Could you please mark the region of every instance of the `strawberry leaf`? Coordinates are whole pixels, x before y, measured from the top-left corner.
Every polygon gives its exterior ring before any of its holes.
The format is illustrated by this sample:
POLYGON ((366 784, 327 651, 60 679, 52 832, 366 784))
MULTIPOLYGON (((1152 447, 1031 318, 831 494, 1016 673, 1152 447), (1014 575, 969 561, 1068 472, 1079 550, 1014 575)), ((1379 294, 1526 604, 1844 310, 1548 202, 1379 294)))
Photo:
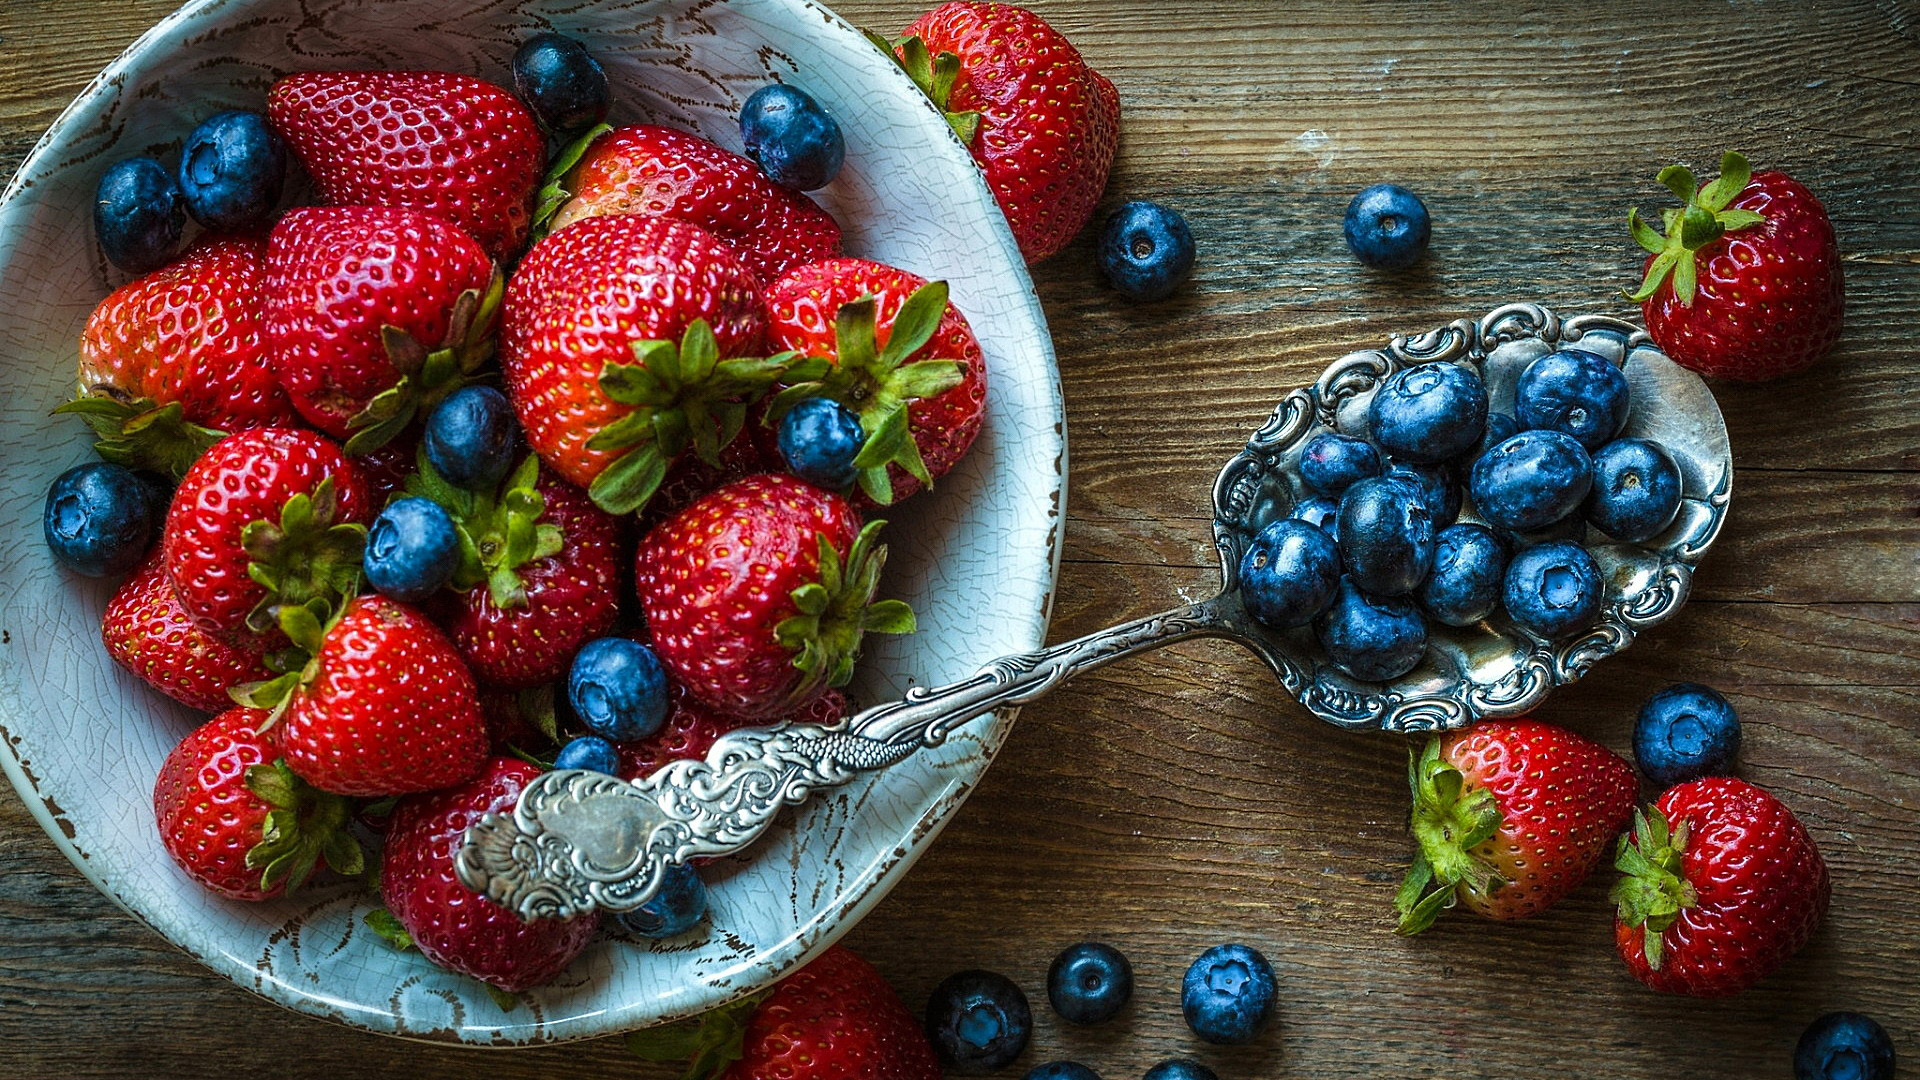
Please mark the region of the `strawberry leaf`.
POLYGON ((876 540, 885 521, 867 522, 843 556, 824 535, 819 535, 818 580, 798 586, 789 596, 797 612, 775 626, 775 639, 795 654, 792 663, 806 676, 793 693, 796 701, 808 699, 823 686, 843 686, 849 680, 865 632, 900 633, 914 632, 914 618, 910 608, 901 601, 874 601, 888 550, 876 540))
POLYGON ((602 509, 615 514, 631 513, 643 507, 657 490, 665 475, 666 464, 656 443, 647 442, 630 451, 610 465, 595 478, 589 489, 589 495, 602 509))
POLYGON ((249 766, 243 778, 250 791, 273 807, 263 820, 260 840, 244 854, 244 865, 261 871, 261 888, 269 890, 284 886, 286 894, 296 894, 322 862, 338 873, 354 877, 364 870, 365 855, 349 830, 352 817, 351 800, 312 788, 291 771, 283 759, 276 759, 273 763, 249 766))
POLYGON ((362 922, 377 935, 397 950, 404 951, 414 947, 414 941, 399 920, 391 911, 384 907, 376 907, 363 916, 362 922))
POLYGON ((572 199, 569 174, 573 171, 598 139, 614 129, 610 125, 602 123, 592 127, 561 148, 550 163, 536 197, 529 243, 537 242, 551 231, 551 222, 560 209, 572 199))
POLYGON ((1726 208, 1750 183, 1752 171, 1749 161, 1737 151, 1729 151, 1722 156, 1718 177, 1700 189, 1693 201, 1711 214, 1726 208))
POLYGON ((185 421, 182 404, 177 402, 160 405, 150 399, 124 400, 102 393, 78 397, 54 409, 55 414, 78 415, 96 434, 95 450, 104 461, 165 473, 178 480, 205 449, 225 436, 226 431, 185 421))
POLYGON ((1643 303, 1652 299, 1669 279, 1674 297, 1684 306, 1692 306, 1698 287, 1697 253, 1728 233, 1760 224, 1765 218, 1754 211, 1726 209, 1751 182, 1751 167, 1744 157, 1734 151, 1722 156, 1720 176, 1702 187, 1688 168, 1676 164, 1661 170, 1658 180, 1684 202, 1681 209, 1667 208, 1662 211, 1664 235, 1647 226, 1636 210, 1629 213, 1628 224, 1637 244, 1656 256, 1648 263, 1639 288, 1625 294, 1629 299, 1643 303))

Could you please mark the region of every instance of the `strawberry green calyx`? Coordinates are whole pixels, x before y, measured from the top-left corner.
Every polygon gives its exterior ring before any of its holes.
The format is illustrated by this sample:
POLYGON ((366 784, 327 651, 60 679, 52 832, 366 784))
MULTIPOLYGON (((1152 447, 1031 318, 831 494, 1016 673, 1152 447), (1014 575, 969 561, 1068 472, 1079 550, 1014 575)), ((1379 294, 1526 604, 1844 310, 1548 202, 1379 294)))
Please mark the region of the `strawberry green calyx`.
POLYGON ((267 592, 245 619, 248 629, 263 634, 281 622, 281 609, 313 605, 322 620, 358 592, 366 527, 355 523, 336 523, 339 507, 333 477, 323 480, 312 494, 295 494, 284 504, 278 521, 257 520, 246 525, 241 533, 242 546, 249 557, 248 576, 267 592))
POLYGON ((415 948, 414 941, 396 916, 385 906, 373 908, 363 916, 362 922, 378 936, 399 952, 415 948))
POLYGON ((787 352, 768 357, 720 359, 715 334, 703 318, 690 323, 679 342, 648 340, 633 343, 634 364, 606 363, 599 376, 599 387, 609 400, 634 410, 600 430, 586 444, 592 450, 626 450, 594 479, 587 494, 604 510, 618 515, 642 509, 658 488, 670 464, 689 447, 708 464, 719 465, 719 453, 744 427, 749 407, 785 376, 799 354, 787 352))
POLYGON ((1643 952, 1650 968, 1657 971, 1663 966, 1663 935, 1683 910, 1698 905, 1697 892, 1683 875, 1682 861, 1689 839, 1689 825, 1684 819, 1672 827, 1658 808, 1649 808, 1644 812, 1636 809, 1632 832, 1620 839, 1614 866, 1625 875, 1609 892, 1621 921, 1629 927, 1644 928, 1643 952))
POLYGON ((941 111, 963 145, 973 148, 982 116, 978 110, 955 111, 950 108, 951 94, 961 69, 960 56, 948 50, 932 55, 924 41, 915 34, 891 40, 870 31, 865 31, 867 39, 894 60, 918 87, 941 111))
POLYGON ((261 887, 268 891, 284 884, 287 894, 298 891, 322 862, 336 872, 351 877, 365 872, 365 854, 349 830, 354 808, 350 799, 314 789, 293 773, 282 758, 272 763, 250 766, 244 775, 247 788, 271 807, 262 823, 262 839, 245 855, 245 866, 262 871, 261 887))
POLYGON ((796 653, 792 664, 807 676, 793 694, 796 700, 807 698, 822 687, 842 687, 850 680, 863 635, 867 632, 903 634, 915 631, 915 618, 909 606, 898 600, 873 601, 888 549, 875 541, 885 522, 877 520, 864 525, 843 559, 824 534, 819 535, 819 579, 795 589, 790 596, 798 611, 775 626, 775 640, 796 653))
POLYGON ((180 402, 161 405, 150 399, 127 399, 106 391, 85 393, 53 410, 55 414, 79 415, 98 437, 95 449, 102 459, 113 463, 165 473, 177 481, 200 454, 228 433, 222 430, 186 421, 180 402))
POLYGON ((1419 848, 1394 901, 1401 918, 1395 932, 1404 935, 1416 934, 1430 926, 1444 909, 1454 906, 1463 887, 1487 892, 1503 882, 1503 878, 1471 851, 1494 836, 1503 821, 1492 793, 1484 788, 1467 789, 1463 773, 1441 758, 1441 739, 1431 738, 1422 749, 1409 748, 1409 781, 1414 801, 1410 826, 1419 848))
POLYGON ((547 234, 553 217, 573 196, 570 175, 593 145, 602 136, 614 130, 610 124, 602 123, 589 129, 574 140, 561 148, 550 164, 537 195, 530 233, 529 243, 536 243, 547 234))
POLYGON ((744 1044, 750 1020, 770 990, 760 992, 690 1019, 636 1032, 628 1036, 628 1050, 644 1060, 655 1062, 687 1061, 681 1080, 717 1080, 731 1064, 744 1056, 744 1044))
POLYGON ((389 361, 401 377, 397 384, 372 398, 365 407, 348 421, 352 433, 344 447, 349 454, 364 455, 384 445, 406 428, 416 415, 424 413, 461 385, 493 355, 493 331, 504 293, 505 277, 496 266, 484 293, 473 289, 464 290, 455 302, 443 342, 430 350, 402 329, 389 325, 381 327, 382 342, 389 361))
POLYGON ((1748 185, 1752 167, 1742 154, 1730 151, 1722 157, 1719 177, 1702 186, 1685 165, 1669 165, 1658 174, 1659 182, 1682 200, 1684 208, 1662 210, 1664 236, 1641 219, 1636 208, 1629 213, 1628 223, 1636 242, 1655 257, 1647 269, 1640 288, 1625 295, 1630 299, 1645 302, 1671 274, 1673 292, 1684 306, 1692 306, 1697 286, 1696 252, 1727 233, 1757 225, 1766 219, 1754 211, 1727 208, 1748 185))
POLYGON ((325 598, 316 598, 305 604, 281 604, 275 610, 278 625, 292 644, 276 657, 276 666, 283 669, 283 673, 270 680, 245 683, 228 689, 229 696, 238 704, 269 711, 259 730, 265 732, 278 723, 292 700, 295 690, 311 683, 318 675, 318 657, 326 634, 345 612, 346 602, 335 605, 325 598))
POLYGON ((462 555, 451 584, 462 591, 485 583, 494 604, 503 609, 526 605, 527 591, 517 571, 523 566, 560 553, 565 543, 560 527, 542 521, 546 502, 537 490, 538 458, 531 454, 502 482, 497 493, 473 492, 450 483, 433 468, 423 448, 418 455, 418 469, 406 482, 406 493, 432 500, 447 510, 455 525, 462 555))

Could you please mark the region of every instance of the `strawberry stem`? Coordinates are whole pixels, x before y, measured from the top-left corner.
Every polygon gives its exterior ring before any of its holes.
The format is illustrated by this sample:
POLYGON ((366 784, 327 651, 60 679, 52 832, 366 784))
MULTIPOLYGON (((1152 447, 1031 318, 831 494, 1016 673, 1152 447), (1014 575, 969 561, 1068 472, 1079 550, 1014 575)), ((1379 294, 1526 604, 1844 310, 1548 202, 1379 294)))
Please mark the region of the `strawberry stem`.
POLYGON ((1648 267, 1639 288, 1625 295, 1636 302, 1648 300, 1670 276, 1673 292, 1683 305, 1691 306, 1697 290, 1696 252, 1727 233, 1760 224, 1765 218, 1756 212, 1727 207, 1750 183, 1751 166, 1741 153, 1730 151, 1722 157, 1718 178, 1703 186, 1698 184, 1692 172, 1683 165, 1669 165, 1658 174, 1658 180, 1684 203, 1684 209, 1664 211, 1665 236, 1644 222, 1636 209, 1629 211, 1628 226, 1637 243, 1655 257, 1648 267))
POLYGON ((932 54, 923 40, 915 34, 891 40, 870 31, 863 31, 868 40, 892 59, 941 112, 962 144, 971 149, 977 136, 983 114, 977 110, 954 111, 950 105, 952 93, 961 72, 961 62, 958 55, 950 51, 932 54))
POLYGON ((1683 874, 1682 860, 1689 840, 1689 825, 1684 819, 1672 827, 1658 807, 1650 807, 1644 812, 1636 809, 1632 830, 1620 839, 1614 866, 1625 875, 1612 889, 1609 897, 1615 902, 1620 920, 1629 927, 1643 928, 1643 952, 1650 967, 1657 972, 1664 962, 1663 937, 1682 911, 1698 904, 1697 892, 1683 874))
POLYGON ((283 622, 282 608, 315 606, 317 616, 323 623, 334 607, 352 598, 359 590, 365 527, 356 523, 335 523, 339 513, 338 496, 333 477, 327 477, 310 494, 300 493, 288 498, 277 521, 259 520, 247 524, 241 533, 242 546, 249 557, 248 577, 267 591, 247 617, 246 626, 255 633, 266 633, 283 622))
POLYGON ((865 632, 903 634, 915 631, 915 618, 909 606, 898 600, 873 601, 888 550, 876 541, 884 520, 866 523, 843 558, 824 534, 817 534, 819 549, 819 580, 794 589, 790 597, 799 611, 775 627, 776 641, 795 652, 793 665, 807 676, 793 694, 796 703, 810 697, 823 687, 842 687, 850 680, 865 632))
POLYGON ((366 867, 364 852, 349 830, 354 808, 350 799, 314 789, 294 774, 282 758, 269 765, 250 765, 245 774, 246 787, 272 807, 262 823, 262 838, 245 855, 245 866, 262 871, 261 888, 270 890, 284 883, 287 895, 302 887, 321 863, 348 877, 360 875, 366 867))
POLYGON ((1394 902, 1400 917, 1396 932, 1403 935, 1417 934, 1431 925, 1442 911, 1455 905, 1463 889, 1485 892, 1501 886, 1505 880, 1472 850, 1496 835, 1503 818, 1490 790, 1466 786, 1464 774, 1441 757, 1442 740, 1434 736, 1422 747, 1409 747, 1409 784, 1414 798, 1409 827, 1419 848, 1394 902))
POLYGON ((187 421, 179 401, 161 405, 151 399, 126 399, 105 388, 97 388, 54 409, 55 414, 79 415, 98 436, 95 449, 101 458, 109 462, 166 473, 179 480, 197 457, 227 432, 187 421))
POLYGON ((628 1051, 645 1060, 655 1062, 687 1061, 687 1067, 681 1080, 717 1080, 731 1064, 744 1056, 744 1043, 749 1023, 761 1002, 771 991, 762 991, 693 1018, 633 1033, 627 1040, 628 1051))
POLYGON ((528 602, 525 586, 517 572, 521 567, 561 553, 565 539, 559 526, 542 521, 546 511, 544 499, 537 489, 538 457, 529 454, 494 492, 478 492, 459 487, 441 477, 422 448, 417 455, 417 471, 406 479, 406 493, 431 500, 447 510, 454 523, 462 555, 451 584, 463 591, 485 583, 496 606, 505 609, 523 606, 528 602))
POLYGON ((390 363, 401 377, 395 385, 373 397, 363 409, 348 421, 352 434, 344 445, 348 454, 363 455, 381 447, 405 430, 416 416, 430 411, 440 400, 463 385, 493 354, 493 331, 504 291, 505 277, 496 266, 484 293, 469 288, 456 299, 446 334, 439 346, 430 351, 403 330, 389 324, 381 328, 382 342, 390 363))

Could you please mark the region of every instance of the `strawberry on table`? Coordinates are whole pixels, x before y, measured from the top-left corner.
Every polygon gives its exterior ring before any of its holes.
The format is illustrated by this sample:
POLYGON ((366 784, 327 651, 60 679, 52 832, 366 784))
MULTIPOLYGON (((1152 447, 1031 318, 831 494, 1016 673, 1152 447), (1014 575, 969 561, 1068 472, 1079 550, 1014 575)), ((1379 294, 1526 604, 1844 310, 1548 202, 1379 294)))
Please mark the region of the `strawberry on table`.
POLYGON ((219 712, 231 706, 229 688, 275 677, 260 654, 202 630, 177 600, 161 558, 156 554, 115 592, 104 613, 101 638, 109 655, 122 667, 176 701, 207 712, 219 712))
MULTIPOLYGON (((622 779, 634 779, 650 775, 672 761, 703 758, 720 736, 753 722, 718 712, 689 695, 682 686, 672 685, 668 715, 661 729, 647 738, 616 743, 622 779)), ((798 723, 828 725, 838 722, 846 715, 846 700, 839 691, 831 689, 780 720, 798 723)))

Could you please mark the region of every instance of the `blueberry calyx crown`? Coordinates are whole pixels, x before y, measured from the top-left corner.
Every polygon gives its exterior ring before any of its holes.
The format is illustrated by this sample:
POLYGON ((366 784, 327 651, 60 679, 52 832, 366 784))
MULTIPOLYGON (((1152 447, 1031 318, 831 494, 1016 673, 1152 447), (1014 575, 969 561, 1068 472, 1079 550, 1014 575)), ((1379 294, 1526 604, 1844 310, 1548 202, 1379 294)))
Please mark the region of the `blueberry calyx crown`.
POLYGON ((1662 210, 1664 235, 1640 219, 1637 208, 1629 212, 1628 223, 1636 242, 1655 257, 1638 289, 1625 295, 1634 302, 1650 299, 1671 273, 1673 292, 1683 305, 1691 307, 1697 286, 1696 251, 1727 233, 1760 224, 1765 216, 1750 210, 1728 209, 1729 204, 1749 185, 1752 167, 1744 156, 1731 150, 1721 160, 1719 177, 1702 186, 1689 168, 1678 164, 1667 166, 1658 175, 1659 182, 1681 199, 1685 207, 1662 210))
POLYGON ((744 1056, 744 1044, 749 1021, 770 990, 754 994, 693 1018, 632 1033, 626 1041, 629 1051, 644 1060, 654 1062, 688 1062, 682 1080, 714 1080, 722 1075, 731 1064, 744 1056))
POLYGON ((843 558, 824 534, 816 534, 819 547, 819 579, 792 590, 791 598, 798 611, 775 626, 775 640, 795 653, 792 664, 807 676, 792 695, 798 703, 823 687, 843 687, 850 681, 863 633, 912 634, 917 626, 911 607, 899 600, 873 600, 887 555, 886 546, 875 541, 885 521, 875 520, 865 524, 843 558))
POLYGON ((1466 789, 1464 775, 1441 757, 1441 738, 1433 737, 1421 748, 1409 747, 1409 781, 1414 800, 1410 826, 1419 848, 1394 901, 1401 918, 1395 932, 1411 936, 1429 927, 1443 910, 1454 906, 1462 887, 1486 893, 1506 881, 1472 851, 1495 835, 1504 820, 1491 791, 1481 787, 1466 789))
POLYGON ((1682 910, 1698 905, 1697 892, 1682 872, 1682 859, 1689 841, 1689 823, 1683 819, 1671 826, 1657 806, 1643 811, 1636 809, 1631 833, 1620 838, 1614 867, 1626 875, 1611 889, 1610 898, 1616 903, 1619 920, 1628 927, 1643 928, 1643 952, 1649 967, 1657 972, 1663 965, 1663 936, 1682 910))
POLYGON ((323 860, 336 873, 351 877, 361 875, 366 867, 364 851, 348 828, 353 818, 353 800, 315 789, 295 775, 282 758, 271 763, 249 766, 243 778, 248 789, 272 807, 261 823, 261 838, 243 857, 247 868, 261 870, 261 889, 269 891, 284 883, 287 895, 297 892, 323 860))
POLYGON ((162 405, 148 398, 130 399, 109 387, 94 387, 54 410, 56 414, 79 415, 98 437, 94 448, 103 460, 133 468, 163 472, 179 480, 198 456, 228 433, 223 430, 186 421, 181 402, 162 405))
POLYGON ((932 54, 923 40, 915 34, 890 40, 870 31, 864 31, 868 40, 894 60, 916 85, 941 111, 948 123, 964 145, 971 149, 977 136, 982 114, 976 110, 955 111, 950 108, 951 94, 960 71, 961 62, 958 55, 950 51, 932 54))

